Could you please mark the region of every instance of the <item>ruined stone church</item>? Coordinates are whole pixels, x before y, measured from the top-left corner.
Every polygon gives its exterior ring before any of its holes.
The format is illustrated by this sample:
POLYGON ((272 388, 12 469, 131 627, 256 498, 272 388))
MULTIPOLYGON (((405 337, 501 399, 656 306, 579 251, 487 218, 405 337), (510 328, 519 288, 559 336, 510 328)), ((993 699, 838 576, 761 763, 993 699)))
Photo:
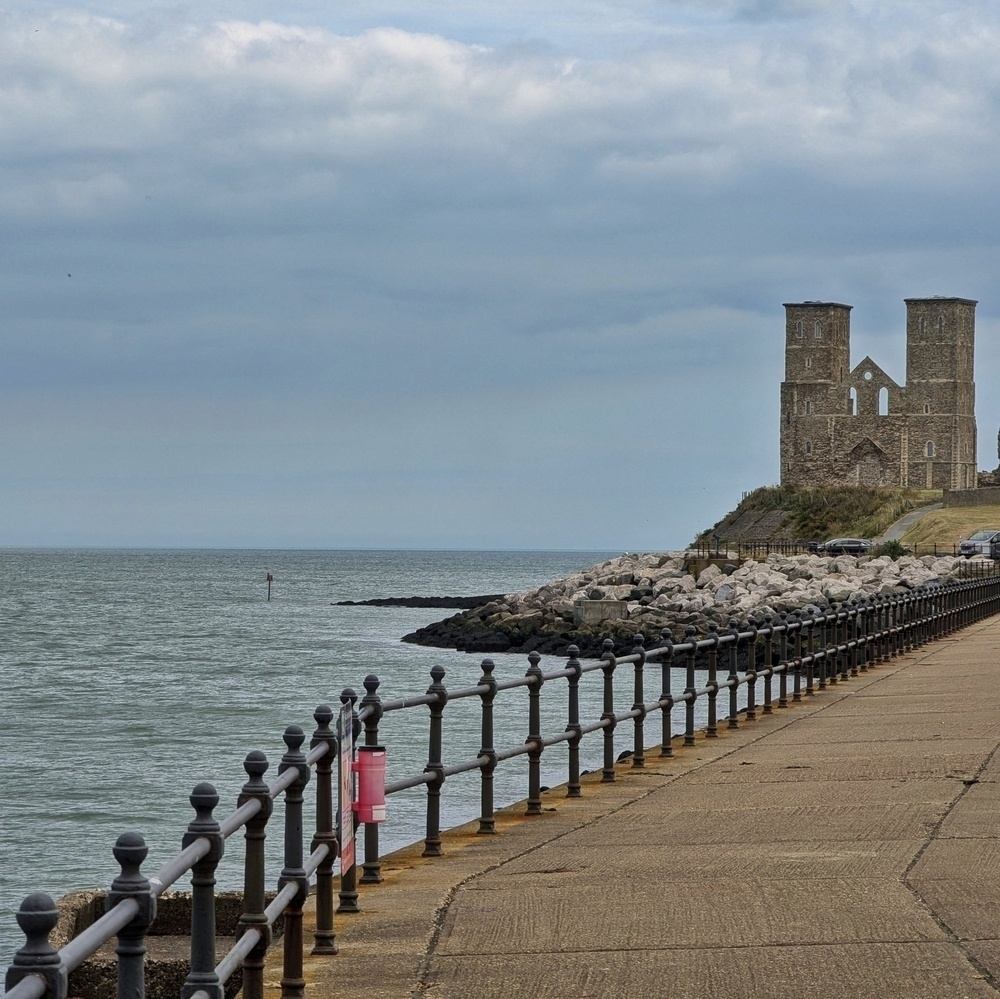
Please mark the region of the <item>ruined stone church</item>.
POLYGON ((868 356, 850 367, 850 306, 831 302, 786 303, 785 378, 781 386, 780 464, 782 485, 807 486, 838 484, 954 489, 975 489, 977 482, 977 448, 973 370, 976 301, 956 297, 906 298, 906 382, 900 386, 868 356))

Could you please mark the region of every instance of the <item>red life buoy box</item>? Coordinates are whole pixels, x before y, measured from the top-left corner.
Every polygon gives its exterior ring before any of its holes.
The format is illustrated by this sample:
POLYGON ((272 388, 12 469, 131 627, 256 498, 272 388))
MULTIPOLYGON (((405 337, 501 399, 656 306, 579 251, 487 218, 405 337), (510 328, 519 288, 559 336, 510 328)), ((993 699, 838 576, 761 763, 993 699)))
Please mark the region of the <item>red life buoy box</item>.
POLYGON ((357 776, 356 801, 352 804, 359 821, 363 823, 378 823, 386 821, 385 790, 386 752, 383 746, 363 746, 357 746, 357 758, 352 767, 357 776))

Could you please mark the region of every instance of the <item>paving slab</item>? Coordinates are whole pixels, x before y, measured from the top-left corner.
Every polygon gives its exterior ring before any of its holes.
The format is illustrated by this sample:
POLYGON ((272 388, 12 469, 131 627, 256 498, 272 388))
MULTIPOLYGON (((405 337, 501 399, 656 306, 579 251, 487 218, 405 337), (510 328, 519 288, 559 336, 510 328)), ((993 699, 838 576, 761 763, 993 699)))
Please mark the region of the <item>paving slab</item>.
MULTIPOLYGON (((718 739, 703 736, 664 759, 652 753, 644 770, 621 762, 610 785, 591 775, 580 799, 566 799, 560 787, 544 794, 544 815, 525 818, 522 804, 502 812, 497 836, 476 836, 474 823, 445 835, 445 859, 422 858, 418 847, 384 858, 385 884, 361 888, 361 915, 337 918, 338 957, 307 960, 307 997, 510 997, 650 996, 785 999, 819 996, 900 997, 988 996, 1000 991, 1000 730, 1000 617, 900 657, 731 730, 721 720, 718 739)), ((279 947, 269 959, 269 996, 277 996, 279 947)))

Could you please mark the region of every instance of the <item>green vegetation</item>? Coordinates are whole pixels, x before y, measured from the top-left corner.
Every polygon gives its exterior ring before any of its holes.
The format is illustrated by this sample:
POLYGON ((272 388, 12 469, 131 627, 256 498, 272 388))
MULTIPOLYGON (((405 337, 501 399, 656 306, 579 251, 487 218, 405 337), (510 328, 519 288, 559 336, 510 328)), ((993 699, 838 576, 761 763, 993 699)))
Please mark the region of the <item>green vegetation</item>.
POLYGON ((879 557, 886 556, 897 561, 900 557, 909 553, 910 549, 896 539, 884 542, 874 547, 871 553, 873 557, 879 557))
POLYGON ((857 486, 802 488, 772 486, 758 488, 744 498, 735 511, 699 536, 698 542, 708 544, 716 534, 726 540, 769 540, 776 541, 819 540, 839 536, 871 538, 879 535, 908 511, 941 500, 941 491, 857 486))

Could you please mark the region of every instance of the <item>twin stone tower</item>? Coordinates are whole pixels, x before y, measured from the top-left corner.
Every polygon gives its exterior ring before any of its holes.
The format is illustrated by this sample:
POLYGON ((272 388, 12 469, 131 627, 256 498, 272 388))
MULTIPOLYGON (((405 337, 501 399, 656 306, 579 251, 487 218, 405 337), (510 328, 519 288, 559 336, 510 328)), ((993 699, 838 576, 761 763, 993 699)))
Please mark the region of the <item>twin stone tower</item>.
POLYGON ((956 297, 906 298, 906 382, 901 387, 867 356, 852 368, 850 364, 850 306, 831 302, 786 303, 785 378, 781 386, 780 464, 782 486, 813 486, 840 484, 946 489, 974 489, 977 484, 977 438, 973 373, 976 301, 956 297))

